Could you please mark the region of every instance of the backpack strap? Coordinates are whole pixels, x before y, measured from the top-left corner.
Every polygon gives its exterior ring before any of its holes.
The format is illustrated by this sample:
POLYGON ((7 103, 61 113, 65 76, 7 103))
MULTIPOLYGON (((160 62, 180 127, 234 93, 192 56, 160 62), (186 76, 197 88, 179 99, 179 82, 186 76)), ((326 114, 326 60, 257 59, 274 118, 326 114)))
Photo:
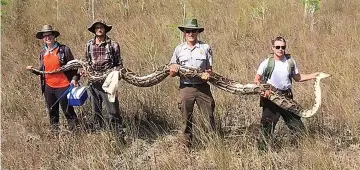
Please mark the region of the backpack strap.
MULTIPOLYGON (((261 82, 264 83, 266 83, 267 80, 270 79, 275 66, 275 60, 271 53, 268 57, 269 60, 266 68, 265 69, 261 82)), ((290 54, 285 54, 285 56, 289 66, 288 68, 289 78, 289 79, 292 84, 292 78, 295 72, 295 63, 293 59, 290 54)))
POLYGON ((43 59, 44 61, 44 56, 46 52, 47 51, 43 48, 40 53, 40 57, 39 58, 40 62, 40 66, 41 68, 39 69, 43 69, 43 70, 40 71, 44 71, 44 63, 43 59))
POLYGON ((295 63, 293 59, 290 54, 285 54, 285 56, 287 60, 289 67, 288 66, 289 78, 289 79, 292 84, 292 78, 295 73, 295 63))
POLYGON ((112 41, 110 39, 106 44, 105 48, 107 56, 108 54, 111 61, 112 65, 114 65, 114 55, 115 51, 113 47, 112 41))
MULTIPOLYGON (((43 48, 40 53, 40 71, 45 71, 45 67, 44 63, 43 59, 44 61, 44 56, 46 52, 47 51, 43 48)), ((40 76, 40 83, 42 94, 44 94, 45 90, 45 76, 46 75, 42 74, 40 76)))
POLYGON ((87 50, 86 59, 89 65, 91 66, 92 64, 93 48, 91 48, 92 43, 93 45, 93 40, 89 40, 87 44, 86 43, 87 47, 87 50))
POLYGON ((66 46, 61 44, 59 47, 58 55, 60 64, 60 66, 62 66, 67 63, 67 59, 65 55, 66 48, 65 50, 65 48, 66 46))
POLYGON ((264 72, 262 78, 261 82, 264 83, 266 83, 268 79, 270 79, 271 76, 275 66, 275 60, 273 56, 272 55, 271 53, 268 57, 268 62, 267 67, 266 67, 264 72))

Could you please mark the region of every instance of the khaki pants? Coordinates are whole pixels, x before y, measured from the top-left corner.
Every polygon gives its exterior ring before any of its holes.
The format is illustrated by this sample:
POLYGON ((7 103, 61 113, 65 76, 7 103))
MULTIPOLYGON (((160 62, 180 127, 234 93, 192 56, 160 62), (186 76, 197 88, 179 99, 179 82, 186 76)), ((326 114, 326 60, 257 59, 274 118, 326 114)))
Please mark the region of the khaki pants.
POLYGON ((190 144, 192 137, 193 113, 193 112, 195 101, 198 106, 202 114, 206 114, 209 116, 211 129, 215 131, 215 123, 214 116, 215 102, 213 98, 211 93, 209 84, 205 83, 198 85, 190 85, 180 84, 180 92, 178 104, 179 108, 181 112, 184 117, 184 129, 183 127, 185 138, 188 144, 190 144))

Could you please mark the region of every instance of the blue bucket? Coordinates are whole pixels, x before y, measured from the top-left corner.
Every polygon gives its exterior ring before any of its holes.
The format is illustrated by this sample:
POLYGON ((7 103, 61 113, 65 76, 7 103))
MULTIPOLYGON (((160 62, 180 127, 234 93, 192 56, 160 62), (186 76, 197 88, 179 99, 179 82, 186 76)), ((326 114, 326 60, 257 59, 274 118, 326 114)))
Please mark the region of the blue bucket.
POLYGON ((67 94, 68 102, 69 100, 69 105, 74 106, 80 106, 84 104, 88 97, 87 90, 85 86, 81 87, 75 87, 70 90, 71 91, 67 94))

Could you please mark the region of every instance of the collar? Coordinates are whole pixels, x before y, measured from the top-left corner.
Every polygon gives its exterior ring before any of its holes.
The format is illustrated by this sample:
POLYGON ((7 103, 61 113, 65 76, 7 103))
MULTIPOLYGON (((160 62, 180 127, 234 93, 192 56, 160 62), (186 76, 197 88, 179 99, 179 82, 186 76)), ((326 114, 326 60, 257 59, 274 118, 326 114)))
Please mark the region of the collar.
MULTIPOLYGON (((105 40, 98 45, 101 45, 105 43, 106 44, 111 42, 111 38, 106 35, 105 36, 105 40)), ((93 39, 92 44, 95 45, 96 43, 96 35, 93 39)))
POLYGON ((196 44, 192 47, 189 47, 189 46, 186 41, 184 44, 185 48, 192 50, 192 49, 196 48, 200 48, 200 43, 202 42, 198 40, 196 44))
POLYGON ((56 49, 56 48, 60 46, 60 43, 56 42, 55 42, 54 46, 50 49, 49 50, 47 44, 45 44, 44 48, 47 52, 51 52, 56 49))

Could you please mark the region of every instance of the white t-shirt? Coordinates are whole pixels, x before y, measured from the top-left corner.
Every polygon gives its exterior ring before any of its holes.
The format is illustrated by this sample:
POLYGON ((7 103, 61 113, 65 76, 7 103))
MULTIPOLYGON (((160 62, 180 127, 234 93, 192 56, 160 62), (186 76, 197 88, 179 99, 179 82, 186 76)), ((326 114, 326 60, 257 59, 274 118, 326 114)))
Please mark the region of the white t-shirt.
MULTIPOLYGON (((275 60, 275 64, 274 69, 271 76, 266 82, 272 85, 276 88, 282 90, 286 90, 291 88, 291 82, 289 79, 289 64, 287 61, 286 57, 284 57, 281 61, 279 60, 275 60)), ((262 62, 259 67, 256 74, 263 75, 266 68, 268 64, 269 60, 269 58, 268 58, 262 62)), ((299 74, 299 72, 295 60, 294 63, 294 74, 299 74)))

